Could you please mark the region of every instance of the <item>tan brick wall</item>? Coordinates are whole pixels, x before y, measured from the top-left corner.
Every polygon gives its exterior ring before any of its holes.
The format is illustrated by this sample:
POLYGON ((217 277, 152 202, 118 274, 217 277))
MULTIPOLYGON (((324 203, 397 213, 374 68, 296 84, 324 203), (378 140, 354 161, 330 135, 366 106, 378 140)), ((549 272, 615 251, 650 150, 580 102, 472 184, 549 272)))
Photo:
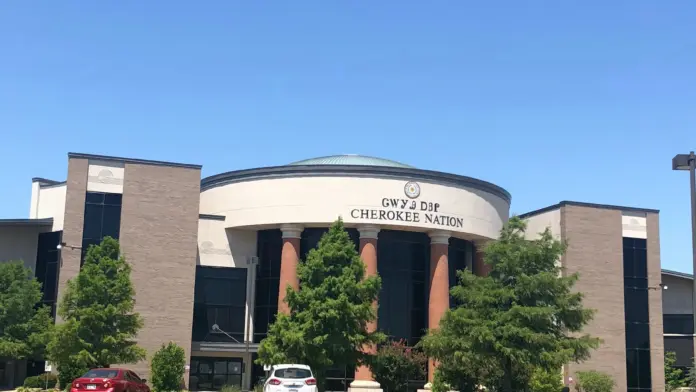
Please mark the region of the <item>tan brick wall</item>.
POLYGON ((200 170, 196 169, 126 163, 120 235, 122 251, 132 268, 132 279, 136 292, 136 310, 144 317, 145 325, 138 337, 141 346, 148 350, 148 361, 128 366, 146 378, 150 378, 148 366, 150 356, 164 343, 174 341, 186 350, 187 359, 190 354, 193 310, 200 188, 200 170))
MULTIPOLYGON (((664 351, 663 328, 662 295, 662 288, 655 290, 649 290, 650 343, 651 355, 651 363, 652 385, 653 391, 663 391, 665 382, 664 377, 664 351)), ((661 282, 660 240, 659 233, 659 215, 655 213, 647 213, 647 250, 648 272, 648 286, 654 288, 658 288, 661 282)))
POLYGON ((562 238, 568 241, 568 249, 562 261, 567 273, 579 272, 580 278, 575 288, 585 293, 584 306, 597 310, 594 320, 585 328, 585 332, 603 339, 601 347, 593 353, 591 359, 581 364, 570 364, 568 368, 569 375, 573 376, 577 371, 594 370, 604 372, 612 376, 616 383, 616 391, 626 391, 626 364, 623 277, 623 251, 621 211, 616 210, 567 205, 562 207, 561 216, 562 238))
POLYGON ((61 250, 61 261, 58 282, 58 296, 59 302, 63 295, 66 287, 66 282, 79 274, 80 266, 81 250, 83 227, 88 168, 88 160, 82 159, 70 158, 68 162, 68 171, 64 221, 63 228, 62 241, 68 245, 61 250), (76 249, 70 248, 70 246, 79 247, 76 249))

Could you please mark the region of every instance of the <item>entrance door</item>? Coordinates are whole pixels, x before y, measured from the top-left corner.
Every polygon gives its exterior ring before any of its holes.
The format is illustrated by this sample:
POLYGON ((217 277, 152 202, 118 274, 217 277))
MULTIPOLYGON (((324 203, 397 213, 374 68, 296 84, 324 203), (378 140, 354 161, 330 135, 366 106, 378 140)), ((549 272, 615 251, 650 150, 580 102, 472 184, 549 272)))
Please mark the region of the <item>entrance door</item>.
POLYGON ((242 384, 242 364, 243 362, 241 358, 198 357, 191 357, 189 387, 191 391, 219 391, 225 386, 235 386, 241 388, 242 384))

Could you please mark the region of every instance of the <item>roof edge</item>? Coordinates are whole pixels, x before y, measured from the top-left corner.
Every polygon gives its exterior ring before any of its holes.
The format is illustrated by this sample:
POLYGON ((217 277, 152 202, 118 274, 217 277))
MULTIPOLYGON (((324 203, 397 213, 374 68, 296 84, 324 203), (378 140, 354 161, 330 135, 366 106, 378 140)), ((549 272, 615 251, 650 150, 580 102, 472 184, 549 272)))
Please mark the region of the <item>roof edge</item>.
POLYGON ((52 226, 53 222, 53 218, 32 219, 20 218, 17 219, 13 218, 8 219, 0 219, 0 226, 52 226))
POLYGON ((659 209, 650 209, 635 207, 624 206, 605 204, 590 203, 573 201, 562 201, 558 203, 519 215, 517 216, 523 219, 556 209, 567 205, 574 206, 603 209, 618 210, 630 212, 659 213, 659 209))
POLYGON ((224 221, 226 220, 226 216, 222 215, 206 214, 199 214, 199 220, 207 220, 224 221))
POLYGON ((680 278, 689 279, 693 279, 693 274, 684 273, 682 272, 665 269, 662 269, 661 272, 663 274, 680 278))
POLYGON ((33 177, 32 179, 32 183, 39 183, 39 187, 44 187, 57 185, 61 185, 66 183, 66 181, 60 181, 52 180, 40 177, 33 177))
POLYGON ((287 165, 238 170, 226 172, 204 178, 201 182, 201 192, 213 188, 237 182, 294 177, 331 176, 371 176, 400 177, 407 179, 430 181, 477 189, 497 196, 509 203, 511 202, 511 194, 503 188, 492 183, 474 178, 460 175, 422 169, 384 166, 354 165, 287 165))
POLYGON ((139 164, 185 168, 196 169, 201 170, 202 165, 189 164, 154 160, 139 159, 120 157, 80 153, 68 152, 68 158, 87 159, 122 162, 126 163, 139 164))

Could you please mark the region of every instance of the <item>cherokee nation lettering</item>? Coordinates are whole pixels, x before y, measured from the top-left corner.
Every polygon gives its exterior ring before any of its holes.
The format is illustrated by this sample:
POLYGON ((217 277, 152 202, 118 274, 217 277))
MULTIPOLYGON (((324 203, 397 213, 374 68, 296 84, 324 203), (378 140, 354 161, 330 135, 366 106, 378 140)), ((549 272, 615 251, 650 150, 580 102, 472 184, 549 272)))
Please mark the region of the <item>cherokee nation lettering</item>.
POLYGON ((403 222, 425 223, 447 227, 463 228, 463 218, 455 217, 439 213, 440 204, 432 202, 393 198, 383 198, 381 202, 381 208, 353 209, 350 212, 352 218, 357 219, 362 219, 403 222))

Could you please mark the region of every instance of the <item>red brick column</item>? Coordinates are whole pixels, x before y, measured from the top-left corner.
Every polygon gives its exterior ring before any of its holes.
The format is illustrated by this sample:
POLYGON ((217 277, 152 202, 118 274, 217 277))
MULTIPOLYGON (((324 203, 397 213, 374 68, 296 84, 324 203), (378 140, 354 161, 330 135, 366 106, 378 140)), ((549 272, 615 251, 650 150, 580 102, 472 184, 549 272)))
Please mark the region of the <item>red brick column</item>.
POLYGON ((297 267, 299 262, 300 244, 300 240, 303 229, 301 226, 293 225, 281 225, 283 243, 282 247, 279 286, 278 307, 278 312, 288 314, 290 312, 288 304, 285 302, 287 285, 291 287, 295 290, 299 290, 299 280, 297 274, 297 267))
POLYGON ((473 272, 478 276, 486 276, 490 273, 491 267, 484 262, 483 244, 477 244, 475 253, 474 257, 474 261, 473 272))
MULTIPOLYGON (((430 277, 429 294, 428 325, 428 329, 438 329, 441 318, 449 308, 449 274, 448 261, 449 233, 443 232, 430 233, 431 243, 430 277)), ((428 367, 428 381, 432 382, 435 370, 437 364, 433 360, 429 360, 428 367)))
MULTIPOLYGON (((362 226, 358 228, 360 235, 360 255, 366 267, 366 277, 377 275, 378 268, 377 261, 377 246, 379 227, 373 226, 362 226)), ((356 369, 355 380, 351 384, 351 389, 370 390, 380 390, 380 384, 375 381, 373 375, 367 366, 360 366, 356 369)), ((377 321, 368 323, 367 328, 368 332, 374 332, 377 328, 377 321)), ((376 347, 372 346, 365 346, 362 351, 372 354, 376 351, 376 347)), ((377 312, 377 303, 375 303, 374 308, 377 312)))

